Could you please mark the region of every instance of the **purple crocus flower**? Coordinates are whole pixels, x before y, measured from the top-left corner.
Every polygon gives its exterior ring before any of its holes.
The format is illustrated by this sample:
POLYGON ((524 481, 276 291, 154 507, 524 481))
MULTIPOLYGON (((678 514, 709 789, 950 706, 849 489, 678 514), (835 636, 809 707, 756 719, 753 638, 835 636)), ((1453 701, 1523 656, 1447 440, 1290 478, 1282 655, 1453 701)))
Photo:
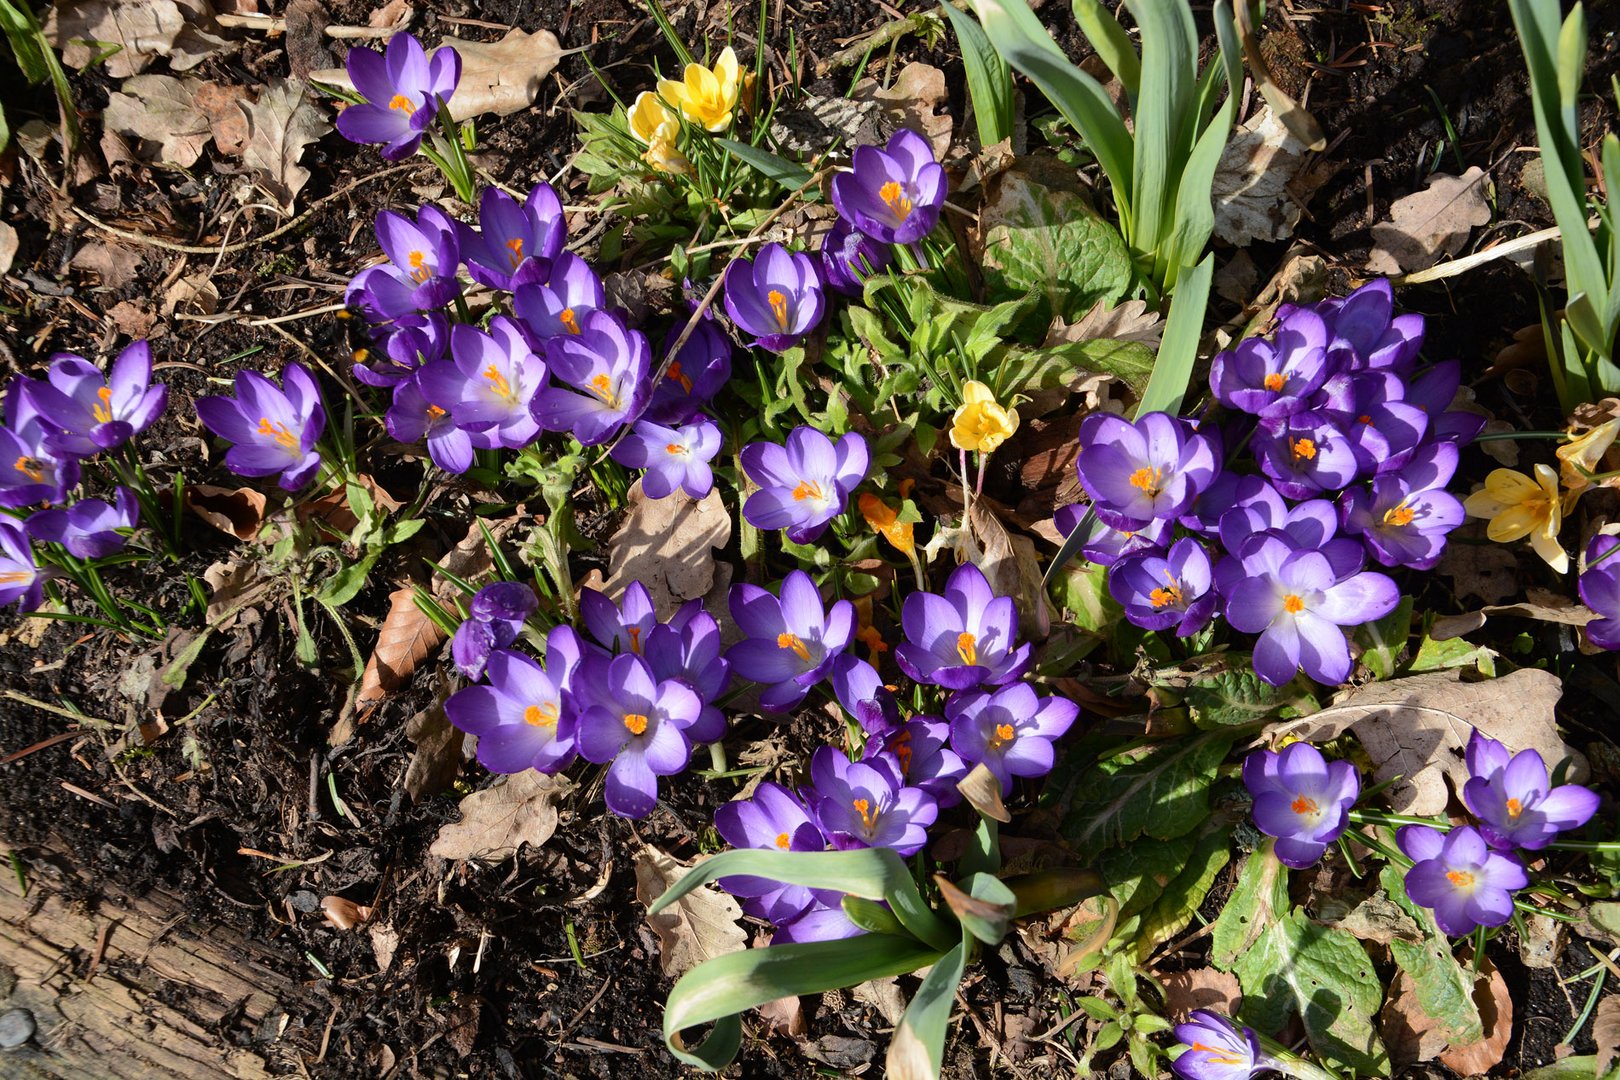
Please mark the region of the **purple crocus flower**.
POLYGON ((392 438, 402 443, 414 443, 424 439, 433 462, 445 471, 458 474, 466 472, 473 464, 473 443, 470 434, 457 425, 449 410, 428 400, 414 378, 395 385, 391 406, 383 419, 392 438))
POLYGON ((1114 563, 1108 575, 1109 592, 1123 607, 1126 618, 1135 625, 1150 630, 1163 630, 1175 625, 1177 637, 1189 636, 1207 625, 1213 614, 1216 602, 1213 569, 1208 553, 1200 541, 1191 537, 1179 540, 1164 554, 1144 553, 1127 556, 1114 563))
POLYGON ((849 495, 865 477, 871 460, 865 439, 858 433, 848 432, 835 444, 817 429, 801 426, 790 433, 784 446, 766 442, 751 443, 741 451, 740 459, 745 474, 761 488, 748 497, 742 511, 749 523, 762 530, 785 529, 789 540, 805 545, 819 537, 832 519, 844 511, 849 495))
POLYGON ((452 360, 438 361, 421 369, 416 380, 425 401, 448 411, 455 426, 469 433, 472 447, 519 449, 534 441, 542 428, 531 412, 531 405, 546 389, 547 365, 531 350, 528 341, 514 321, 502 315, 490 320, 488 332, 460 323, 452 329, 452 360))
POLYGON ((46 426, 45 443, 58 457, 85 457, 116 447, 150 426, 165 408, 168 394, 166 385, 151 385, 152 361, 149 343, 137 340, 125 348, 116 359, 106 380, 95 366, 77 355, 64 353, 55 355, 45 382, 24 382, 22 393, 26 395, 46 426))
POLYGON ((346 107, 337 117, 338 132, 354 143, 383 143, 382 157, 395 162, 415 154, 426 130, 432 125, 438 112, 454 93, 461 74, 461 59, 455 49, 441 46, 429 59, 419 42, 411 34, 397 33, 389 42, 384 53, 364 47, 351 47, 346 58, 347 71, 357 91, 366 99, 365 103, 346 107))
MULTIPOLYGON (((1087 525, 1087 537, 1080 551, 1086 560, 1097 565, 1107 567, 1126 555, 1160 549, 1173 530, 1175 523, 1168 519, 1151 522, 1139 529, 1127 530, 1114 529, 1093 516, 1087 525)), ((1058 509, 1054 515, 1054 525, 1065 538, 1077 528, 1088 508, 1086 504, 1072 504, 1058 509)))
POLYGON ((1156 520, 1174 518, 1185 512, 1199 492, 1213 481, 1222 468, 1216 446, 1207 435, 1192 433, 1187 422, 1161 412, 1140 417, 1134 424, 1110 413, 1094 413, 1086 417, 1080 428, 1077 466, 1080 482, 1092 499, 1098 518, 1118 530, 1138 530, 1156 520))
POLYGON ((1347 490, 1340 505, 1340 521, 1345 532, 1360 537, 1368 553, 1381 565, 1426 570, 1437 564, 1444 552, 1447 535, 1464 521, 1465 514, 1461 502, 1445 490, 1457 467, 1459 454, 1456 442, 1428 443, 1412 456, 1400 472, 1379 474, 1368 486, 1347 490))
POLYGON ((935 160, 929 141, 907 128, 895 132, 883 150, 873 146, 857 146, 852 155, 852 170, 836 176, 832 182, 832 197, 840 215, 862 233, 886 244, 912 244, 930 233, 938 221, 947 192, 947 180, 944 170, 935 160))
POLYGON ((1396 839, 1402 851, 1415 862, 1404 877, 1407 894, 1417 904, 1431 909, 1441 930, 1450 937, 1463 937, 1479 926, 1497 927, 1509 921, 1513 912, 1512 893, 1529 885, 1524 868, 1516 859, 1492 851, 1476 829, 1464 825, 1444 834, 1429 826, 1409 825, 1399 828, 1396 839))
POLYGON ((97 499, 82 499, 68 509, 56 508, 37 511, 27 518, 27 531, 36 540, 61 544, 74 556, 81 559, 104 558, 122 549, 128 541, 128 534, 118 530, 133 530, 139 521, 139 508, 134 492, 120 485, 116 490, 114 505, 97 499))
MULTIPOLYGON (((643 418, 674 427, 686 423, 711 401, 730 378, 732 370, 732 344, 711 314, 706 313, 655 386, 643 418)), ((682 321, 673 326, 664 341, 659 355, 667 356, 685 325, 682 321)))
POLYGON ((918 682, 958 690, 988 684, 998 686, 1018 678, 1028 665, 1031 647, 1017 642, 1017 609, 1012 597, 996 597, 981 570, 970 562, 953 570, 942 595, 918 591, 907 595, 902 608, 902 627, 908 641, 895 645, 895 661, 908 676, 918 682))
POLYGON ((196 399, 197 416, 216 435, 234 444, 225 457, 230 471, 249 478, 278 475, 280 487, 295 492, 314 478, 323 461, 314 446, 323 432, 326 420, 317 384, 306 368, 291 362, 283 369, 281 389, 257 372, 239 370, 234 383, 236 397, 210 396, 196 399))
POLYGON ((502 581, 490 584, 479 590, 469 605, 469 615, 458 627, 451 641, 452 657, 457 667, 469 680, 481 679, 487 660, 493 651, 507 648, 517 639, 527 619, 538 608, 538 602, 531 588, 523 583, 502 581))
POLYGON ((714 742, 723 737, 726 730, 725 715, 715 704, 730 683, 730 664, 721 654, 722 642, 719 624, 704 608, 701 600, 692 600, 680 608, 667 624, 654 626, 646 638, 645 655, 656 680, 677 679, 693 690, 703 704, 701 717, 686 730, 693 743, 714 742))
MULTIPOLYGON (((731 801, 715 811, 715 825, 722 838, 733 848, 793 851, 826 851, 827 843, 802 800, 790 789, 769 781, 760 784, 751 798, 731 801)), ((739 875, 720 878, 719 885, 742 899, 745 913, 780 927, 793 921, 816 902, 812 890, 804 886, 786 884, 758 876, 739 875)))
POLYGON ((731 587, 730 606, 735 622, 747 637, 733 645, 726 655, 734 674, 765 686, 759 701, 767 711, 780 712, 796 707, 812 687, 827 677, 838 656, 847 648, 857 623, 852 602, 840 600, 824 611, 820 595, 810 575, 798 570, 790 572, 782 582, 780 599, 759 587, 744 583, 731 587))
MULTIPOLYGON (((385 210, 378 215, 375 228, 378 241, 392 263, 394 285, 409 288, 409 303, 418 311, 428 311, 444 307, 460 294, 462 285, 456 275, 460 262, 457 223, 436 207, 423 205, 414 221, 400 213, 385 210)), ((385 302, 389 309, 397 310, 400 300, 390 299, 385 302)), ((389 286, 379 284, 373 288, 385 289, 389 286)))
POLYGON ((597 445, 610 439, 619 429, 639 416, 649 397, 650 346, 642 332, 629 329, 618 316, 604 309, 587 313, 579 333, 548 338, 545 347, 547 361, 554 378, 576 389, 553 385, 538 395, 532 406, 534 418, 548 431, 569 431, 585 446, 597 445))
POLYGON ((1225 515, 1235 510, 1246 509, 1259 502, 1263 502, 1272 510, 1263 517, 1267 525, 1256 525, 1255 530, 1266 527, 1277 517, 1286 512, 1286 505, 1269 481, 1260 476, 1223 471, 1197 496, 1178 522, 1190 530, 1208 536, 1218 533, 1222 521, 1225 515))
POLYGON ((567 231, 561 201, 549 183, 536 183, 522 205, 496 186, 486 187, 480 199, 478 232, 459 222, 457 227, 460 250, 472 279, 493 289, 510 292, 527 283, 545 283, 553 262, 561 252, 567 231))
MULTIPOLYGON (((1587 639, 1596 647, 1609 650, 1620 649, 1620 554, 1614 550, 1620 543, 1620 537, 1600 533, 1593 536, 1587 548, 1584 572, 1578 577, 1578 591, 1582 602, 1599 616, 1585 625, 1587 639)), ((3 432, 0 432, 0 448, 3 448, 3 432)))
POLYGON ((513 312, 536 346, 553 337, 580 334, 588 314, 605 307, 604 287, 598 275, 585 261, 572 253, 564 251, 553 261, 545 284, 522 284, 515 290, 512 304, 513 312))
POLYGON ((846 652, 837 658, 830 673, 830 680, 834 693, 842 707, 868 735, 879 735, 893 730, 899 725, 899 713, 892 689, 885 684, 872 664, 846 652))
POLYGON ((1225 614, 1228 621, 1240 632, 1260 635, 1252 657, 1256 674, 1275 687, 1288 683, 1299 668, 1321 684, 1337 685, 1347 678, 1352 667, 1343 627, 1381 619, 1399 604, 1400 592, 1394 581, 1381 573, 1365 571, 1342 577, 1336 574, 1327 556, 1318 551, 1299 550, 1280 533, 1268 532, 1246 543, 1241 559, 1246 576, 1230 589, 1225 614))
POLYGON ((41 503, 61 502, 68 491, 79 483, 81 469, 77 458, 54 453, 45 446, 46 428, 30 405, 22 403, 20 389, 23 383, 19 377, 8 396, 8 414, 25 414, 21 424, 12 423, 0 428, 0 507, 19 508, 41 503))
POLYGON ((1348 813, 1361 793, 1355 766, 1345 761, 1328 762, 1313 745, 1296 741, 1279 752, 1264 749, 1251 754, 1244 760, 1243 779, 1254 801, 1253 818, 1260 831, 1277 838, 1274 850, 1283 864, 1300 870, 1315 863, 1348 826, 1348 813))
MULTIPOLYGON (((1219 528, 1220 539, 1228 552, 1241 556, 1251 537, 1269 532, 1281 535, 1298 550, 1319 550, 1328 560, 1336 576, 1346 576, 1360 570, 1365 562, 1365 552, 1357 540, 1335 537, 1340 517, 1333 503, 1324 499, 1310 499, 1291 507, 1269 486, 1264 494, 1222 516, 1219 528)), ((1216 569, 1217 589, 1226 593, 1244 575, 1240 559, 1227 558, 1216 569)))
POLYGON ((30 612, 38 608, 42 600, 45 575, 35 563, 27 535, 19 524, 0 519, 0 606, 17 602, 20 612, 30 612))
POLYGON ((1332 338, 1328 348, 1329 357, 1336 367, 1347 367, 1352 370, 1373 370, 1388 369, 1404 377, 1424 342, 1425 319, 1417 314, 1395 316, 1392 287, 1387 279, 1377 278, 1340 300, 1328 300, 1314 306, 1325 320, 1332 338))
POLYGON ((1273 338, 1250 337, 1242 341, 1234 349, 1218 354, 1211 363, 1210 386, 1218 401, 1232 408, 1266 419, 1282 418, 1306 409, 1310 398, 1332 373, 1327 357, 1328 329, 1320 315, 1310 309, 1296 308, 1280 324, 1273 338))
POLYGON ((705 417, 681 427, 668 427, 644 419, 636 422, 629 433, 615 445, 611 453, 612 459, 629 468, 643 469, 642 490, 649 498, 659 499, 669 496, 678 486, 692 499, 703 499, 714 486, 710 462, 721 449, 723 438, 717 425, 705 417))
POLYGON ((940 809, 948 809, 963 801, 957 785, 966 775, 971 766, 950 746, 951 726, 944 721, 932 716, 915 716, 902 725, 868 741, 865 750, 865 757, 870 758, 880 753, 892 756, 899 766, 902 778, 908 786, 919 788, 935 799, 940 809))
POLYGON ((727 313, 738 328, 754 336, 756 346, 777 353, 787 350, 819 323, 824 309, 823 288, 814 262, 806 254, 790 252, 781 245, 773 242, 763 246, 754 260, 736 258, 727 266, 724 277, 724 302, 727 313))
POLYGON ((1028 683, 1018 682, 992 692, 964 691, 952 695, 945 705, 945 718, 950 724, 952 747, 970 765, 984 764, 1001 783, 1004 796, 1011 793, 1014 777, 1037 778, 1050 772, 1054 763, 1053 741, 1068 730, 1079 714, 1078 706, 1063 697, 1040 697, 1028 683))
POLYGON ((1332 378, 1313 402, 1320 415, 1333 422, 1350 443, 1361 474, 1396 471, 1402 468, 1421 444, 1428 430, 1428 414, 1419 406, 1405 401, 1405 381, 1391 371, 1372 370, 1346 373, 1332 378))
POLYGON ((921 849, 926 841, 926 829, 935 822, 939 810, 934 799, 920 788, 906 785, 898 761, 885 753, 854 763, 835 747, 822 746, 814 753, 810 769, 814 793, 811 800, 815 818, 831 845, 838 850, 887 847, 908 858, 921 849))
POLYGON ((445 714, 455 727, 477 737, 477 760, 494 773, 516 773, 531 768, 547 773, 558 773, 575 759, 575 720, 565 700, 558 679, 527 656, 502 648, 488 653, 485 665, 488 683, 465 688, 449 696, 444 703, 445 714))
POLYGON ((354 376, 365 384, 378 387, 394 387, 414 377, 419 368, 448 356, 451 339, 451 324, 442 312, 431 312, 424 315, 406 315, 396 319, 384 329, 380 328, 376 335, 381 356, 371 349, 357 356, 353 369, 354 376))
POLYGON ((1466 751, 1466 760, 1471 776, 1461 791, 1465 805, 1479 821, 1479 832, 1488 845, 1500 851, 1541 850, 1561 832, 1581 827, 1596 813, 1600 800, 1596 793, 1582 786, 1570 784, 1551 787, 1545 762, 1535 749, 1525 749, 1512 756, 1503 744, 1474 730, 1466 751))
POLYGON ((646 817, 657 805, 657 777, 678 774, 688 765, 692 744, 685 730, 701 720, 703 705, 694 691, 676 679, 656 680, 645 658, 627 653, 609 660, 587 656, 583 671, 575 679, 574 693, 580 706, 577 740, 581 757, 598 764, 612 763, 606 774, 605 799, 609 810, 625 818, 646 817))
POLYGON ((627 586, 620 604, 616 604, 603 592, 589 587, 581 589, 579 600, 581 618, 587 631, 596 642, 610 652, 642 655, 654 628, 658 625, 656 611, 649 592, 640 581, 633 581, 627 586))
POLYGON ((1465 445, 1472 442, 1486 423, 1486 417, 1478 413, 1451 409, 1461 384, 1461 366, 1458 360, 1439 362, 1411 378, 1406 390, 1405 400, 1425 411, 1430 418, 1430 434, 1433 439, 1465 445))
POLYGON ((1280 1068, 1263 1051, 1254 1030, 1238 1025, 1229 1018, 1207 1010, 1194 1010, 1189 1015, 1189 1022, 1175 1026, 1174 1035, 1187 1048, 1172 1061, 1172 1070, 1185 1080, 1249 1080, 1260 1073, 1280 1068))
POLYGON ((820 254, 822 274, 827 286, 846 296, 852 297, 861 296, 867 277, 888 268, 893 258, 891 249, 854 228, 847 220, 841 217, 823 239, 820 254))
POLYGON ((1340 491, 1354 481, 1358 472, 1358 460, 1355 446, 1338 427, 1315 412, 1306 412, 1289 417, 1274 433, 1263 428, 1254 434, 1254 447, 1262 470, 1273 482, 1281 494, 1292 499, 1309 499, 1321 493, 1340 491))

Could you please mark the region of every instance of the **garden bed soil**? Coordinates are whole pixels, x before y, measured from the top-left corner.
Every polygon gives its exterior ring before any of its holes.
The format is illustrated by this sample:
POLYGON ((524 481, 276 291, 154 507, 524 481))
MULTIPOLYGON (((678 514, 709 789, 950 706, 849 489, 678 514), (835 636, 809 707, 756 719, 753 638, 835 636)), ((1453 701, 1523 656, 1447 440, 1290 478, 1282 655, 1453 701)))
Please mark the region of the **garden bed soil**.
MULTIPOLYGON (((669 785, 667 806, 640 823, 606 815, 589 771, 550 842, 493 868, 448 862, 427 853, 441 826, 456 816, 456 791, 416 801, 402 787, 413 749, 405 724, 431 703, 448 664, 431 665, 383 703, 342 747, 327 745, 353 676, 346 643, 327 621, 313 622, 320 657, 313 669, 297 662, 283 602, 212 635, 178 691, 154 677, 191 639, 144 645, 72 623, 39 624, 0 612, 0 820, 0 839, 26 881, 0 880, 0 914, 58 904, 84 919, 81 936, 51 939, 57 963, 45 986, 65 997, 110 980, 126 985, 143 1018, 179 1027, 246 1071, 325 1077, 663 1076, 676 1071, 660 1040, 660 1004, 670 985, 636 896, 635 853, 649 844, 686 859, 712 847, 711 813, 730 788, 693 781, 669 785), (187 1002, 189 976, 130 946, 129 903, 168 897, 173 940, 234 942, 264 968, 258 997, 203 1010, 187 1002), (338 930, 321 913, 329 895, 375 908, 368 924, 338 930)), ((1525 232, 1551 223, 1524 176, 1535 141, 1520 54, 1503 4, 1464 0, 1397 0, 1344 4, 1273 3, 1271 63, 1336 141, 1334 177, 1311 199, 1295 240, 1327 257, 1338 288, 1357 276, 1369 246, 1369 226, 1433 166, 1479 165, 1492 175, 1498 227, 1525 232)), ((313 173, 300 205, 320 207, 291 232, 218 260, 136 243, 139 272, 117 289, 70 265, 85 244, 109 239, 69 208, 153 237, 200 246, 271 228, 260 216, 230 217, 230 165, 207 155, 190 175, 144 170, 83 176, 61 193, 14 167, 0 207, 20 236, 18 261, 0 286, 0 370, 31 370, 59 349, 105 356, 120 303, 150 310, 160 282, 208 269, 226 310, 278 317, 332 302, 372 251, 372 218, 438 190, 429 166, 381 172, 375 151, 329 135, 304 156, 313 173)), ((258 368, 315 356, 340 369, 354 344, 344 321, 323 316, 282 324, 285 334, 239 322, 157 322, 152 346, 172 393, 169 415, 147 438, 164 474, 227 483, 223 468, 207 464, 189 403, 248 349, 258 368)), ((1061 1059, 1030 1038, 1059 1022, 1058 987, 1019 943, 994 952, 968 986, 947 1069, 952 1076, 1063 1074, 1061 1059)), ((1536 294, 1521 271, 1503 264, 1404 294, 1402 303, 1429 316, 1429 348, 1461 356, 1482 401, 1510 419, 1546 427, 1533 386, 1508 389, 1484 370, 1515 329, 1537 321, 1536 294)), ((565 48, 587 45, 621 97, 649 84, 652 64, 674 65, 637 4, 452 0, 418 16, 417 31, 495 35, 445 17, 557 31, 565 48)), ((769 1035, 753 1023, 742 1074, 793 1077, 878 1070, 890 1025, 873 1005, 832 993, 809 1005, 804 1036, 769 1035)), ((531 111, 481 125, 480 165, 516 188, 559 174, 576 144, 569 109, 604 107, 578 55, 567 56, 531 111)), ((1495 947, 1514 996, 1517 1029, 1502 1075, 1548 1062, 1578 1009, 1552 972, 1517 965, 1507 940, 1495 947)), ((807 67, 890 18, 886 4, 776 0, 768 44, 785 53, 789 26, 807 67)), ((186 557, 114 575, 115 589, 171 611, 184 602, 184 577, 232 557, 235 541, 189 518, 186 557)), ((346 610, 364 650, 408 561, 448 550, 466 526, 436 519, 346 610)), ((208 62, 204 75, 247 85, 287 72, 282 41, 251 37, 240 51, 208 62)), ((732 731, 735 748, 774 737, 799 756, 832 731, 826 717, 803 716, 787 727, 754 719, 732 731)), ((1620 9, 1592 4, 1593 86, 1606 86, 1620 50, 1620 9)), ((1565 698, 1576 744, 1600 737, 1610 707, 1578 689, 1565 698)), ((903 41, 897 59, 926 59, 948 69, 954 116, 964 116, 964 78, 948 42, 930 50, 903 41)), ((675 10, 681 30, 725 28, 725 5, 697 2, 675 10)), ((72 80, 83 114, 104 106, 111 83, 95 71, 72 80)), ((1065 4, 1049 0, 1040 9, 1076 57, 1085 50, 1065 4)), ((371 5, 339 0, 329 8, 333 23, 364 23, 371 5)), ((1284 244, 1251 250, 1262 281, 1283 258, 1284 244)), ((106 1057, 85 1059, 83 1076, 138 1074, 106 1057)), ((756 6, 731 12, 747 55, 756 6)), ((56 1054, 82 1053, 93 1043, 64 1030, 56 1054)), ((1563 974, 1591 964, 1584 947, 1570 948, 1563 974)), ((585 522, 592 539, 606 540, 615 522, 585 522)), ((1586 117, 1594 129, 1613 117, 1595 102, 1586 117)), ((457 791, 485 783, 474 767, 457 791)))

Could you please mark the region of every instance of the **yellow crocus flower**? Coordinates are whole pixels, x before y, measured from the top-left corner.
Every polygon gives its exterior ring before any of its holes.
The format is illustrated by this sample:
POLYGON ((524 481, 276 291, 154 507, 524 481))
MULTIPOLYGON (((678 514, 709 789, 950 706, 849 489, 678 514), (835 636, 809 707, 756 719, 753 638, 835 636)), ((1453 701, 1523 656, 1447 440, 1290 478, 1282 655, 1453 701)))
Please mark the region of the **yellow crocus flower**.
POLYGON ((1490 518, 1486 533, 1492 541, 1505 543, 1528 537, 1533 550, 1560 574, 1568 571, 1569 557, 1557 540, 1562 522, 1562 508, 1557 473, 1548 465, 1536 464, 1534 478, 1510 469, 1496 469, 1489 474, 1482 489, 1471 494, 1464 502, 1465 512, 1474 517, 1490 518))
POLYGON ((673 141, 655 137, 641 158, 655 170, 667 173, 691 176, 693 171, 690 161, 677 147, 673 141))
POLYGON ((976 451, 986 454, 992 453, 1016 431, 1019 425, 1019 417, 1016 409, 1004 408, 996 402, 991 391, 985 384, 969 380, 963 387, 964 403, 953 415, 950 437, 952 445, 959 449, 976 451))
POLYGON ((897 511, 872 493, 863 493, 858 500, 858 508, 863 517, 875 532, 883 536, 898 550, 908 555, 914 551, 914 530, 912 522, 901 522, 897 511))
POLYGON ((1594 427, 1585 434, 1558 447, 1555 452, 1560 461, 1561 480, 1566 490, 1563 509, 1565 513, 1570 512, 1581 493, 1592 485, 1588 475, 1599 471, 1600 462, 1620 433, 1620 419, 1614 419, 1594 427))
POLYGON ((662 140, 673 144, 678 134, 679 128, 676 117, 654 92, 643 91, 635 100, 628 114, 629 131, 638 141, 649 145, 662 140))
POLYGON ((730 123, 739 98, 741 83, 741 74, 734 50, 728 47, 723 50, 712 69, 697 63, 687 64, 682 81, 662 80, 657 85, 658 95, 689 121, 711 132, 723 132, 730 123))

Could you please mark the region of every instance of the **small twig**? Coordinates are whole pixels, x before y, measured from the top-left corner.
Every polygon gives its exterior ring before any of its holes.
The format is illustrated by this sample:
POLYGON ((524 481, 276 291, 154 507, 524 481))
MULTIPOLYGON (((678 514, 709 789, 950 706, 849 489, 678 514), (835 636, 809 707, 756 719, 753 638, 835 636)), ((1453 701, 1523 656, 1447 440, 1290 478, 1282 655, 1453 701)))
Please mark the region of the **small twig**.
MULTIPOLYGON (((286 20, 282 17, 251 14, 218 13, 213 17, 218 24, 225 27, 249 29, 272 33, 286 33, 286 20)), ((330 25, 323 28, 323 33, 327 36, 336 39, 390 38, 408 27, 412 18, 408 16, 395 26, 379 28, 342 25, 330 25)))
POLYGON ((1394 286, 1425 283, 1451 277, 1518 252, 1560 238, 1560 228, 1555 226, 1512 239, 1462 258, 1448 261, 1411 274, 1391 278, 1390 283, 1394 286))
POLYGON ((73 728, 42 740, 24 749, 12 753, 0 759, 0 765, 9 764, 39 751, 76 737, 82 733, 77 729, 73 728))
POLYGON ((60 786, 64 789, 87 800, 95 803, 107 809, 114 810, 118 809, 116 804, 102 797, 66 781, 62 781, 60 786))
POLYGON ((818 78, 834 70, 855 65, 869 54, 909 33, 921 32, 940 16, 932 12, 920 12, 885 24, 869 35, 816 65, 818 78))
POLYGON ((77 206, 71 207, 73 212, 94 227, 125 240, 184 254, 217 255, 231 254, 263 244, 299 227, 309 218, 328 203, 346 196, 355 188, 365 183, 417 168, 417 163, 409 163, 361 177, 314 202, 301 214, 265 234, 232 244, 220 245, 188 245, 114 226, 100 220, 77 206))
POLYGON ((0 690, 0 696, 57 715, 82 723, 99 724, 105 725, 106 722, 63 707, 47 703, 10 689, 0 690))
POLYGON ((104 956, 110 934, 117 921, 110 919, 102 925, 98 934, 95 950, 84 979, 85 984, 92 982, 95 975, 104 956))

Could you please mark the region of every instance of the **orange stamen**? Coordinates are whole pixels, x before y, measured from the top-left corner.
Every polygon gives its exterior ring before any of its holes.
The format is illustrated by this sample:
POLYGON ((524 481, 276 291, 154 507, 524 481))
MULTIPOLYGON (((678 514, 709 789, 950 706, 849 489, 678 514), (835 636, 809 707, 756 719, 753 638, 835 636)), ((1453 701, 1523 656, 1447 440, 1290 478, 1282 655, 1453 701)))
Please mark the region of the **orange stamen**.
POLYGON ((990 743, 990 749, 998 749, 1014 739, 1016 734, 1014 726, 1004 723, 996 726, 994 730, 994 737, 990 743))
POLYGON ((1407 526, 1414 520, 1415 512, 1403 503, 1388 510, 1383 516, 1383 521, 1385 525, 1401 527, 1407 526))
POLYGON ((862 798, 853 800, 852 805, 860 815, 865 826, 869 830, 872 828, 875 816, 871 811, 870 802, 866 799, 862 798))
POLYGON ((519 267, 524 257, 524 240, 520 237, 514 237, 506 242, 504 246, 509 249, 509 260, 514 270, 519 267))
POLYGON ((1290 804, 1291 811, 1298 815, 1314 814, 1319 812, 1319 806, 1315 801, 1300 793, 1290 804))
POLYGON ((641 628, 633 626, 626 629, 629 641, 631 652, 639 655, 642 651, 641 636, 641 628))
POLYGON ((1449 871, 1446 875, 1449 882, 1455 887, 1460 889, 1472 887, 1475 879, 1473 874, 1465 871, 1449 871))
POLYGON ((411 251, 408 256, 410 271, 409 277, 418 282, 424 282, 430 277, 432 272, 430 267, 426 265, 426 258, 424 253, 420 251, 411 251))
POLYGON ((93 417, 100 423, 110 423, 112 419, 110 404, 112 393, 109 387, 104 386, 96 392, 100 402, 92 408, 93 417))
POLYGON ((666 445, 666 452, 672 456, 688 454, 689 450, 681 444, 671 442, 666 445))
POLYGON ((818 482, 808 481, 801 481, 793 491, 792 496, 795 501, 804 501, 807 497, 822 501, 825 497, 818 482))
POLYGON ((905 195, 903 185, 897 181, 888 181, 879 190, 879 195, 901 221, 906 220, 913 208, 912 201, 905 195))
POLYGON ((577 335, 582 332, 576 315, 572 307, 562 309, 558 316, 559 320, 567 332, 577 335))
POLYGON ((789 320, 787 308, 787 300, 784 294, 778 290, 772 289, 767 293, 767 301, 781 330, 785 332, 789 329, 789 320))
POLYGON ((1277 392, 1281 391, 1286 384, 1286 377, 1280 373, 1270 373, 1265 376, 1264 381, 1264 386, 1268 391, 1277 392))
POLYGON ((482 373, 483 377, 488 380, 500 397, 508 401, 514 400, 513 390, 506 376, 492 362, 482 373))
POLYGON ((649 725, 648 717, 642 714, 631 713, 623 716, 623 724, 632 734, 638 736, 643 734, 649 725))
POLYGON ((298 438, 282 423, 273 423, 267 418, 261 417, 257 432, 263 435, 272 436, 278 444, 289 449, 297 448, 298 438))
POLYGON ((528 725, 540 727, 553 727, 558 723, 559 711, 557 703, 553 702, 547 702, 542 705, 531 705, 526 708, 524 714, 524 720, 528 725))
POLYGON ((1518 798, 1509 798, 1506 802, 1506 807, 1508 811, 1510 818, 1517 820, 1523 812, 1523 804, 1518 798))
POLYGON ((1308 438, 1301 438, 1292 442, 1291 451, 1295 460, 1313 460, 1317 454, 1317 447, 1314 441, 1308 438))
POLYGON ((1150 497, 1155 497, 1161 492, 1163 477, 1161 469, 1148 467, 1142 467, 1133 472, 1129 479, 1131 485, 1137 487, 1150 497))
POLYGON ((976 636, 968 632, 960 632, 957 639, 957 653, 965 665, 977 665, 976 636))
POLYGON ((691 378, 684 374, 679 360, 671 362, 666 373, 666 378, 676 381, 689 394, 692 390, 693 384, 691 378))
POLYGON ((789 834, 785 833, 779 833, 775 839, 775 844, 777 848, 784 850, 790 849, 791 839, 789 834))
POLYGON ((1297 614, 1304 610, 1305 605, 1303 599, 1296 594, 1287 594, 1284 598, 1283 604, 1285 611, 1291 614, 1297 614))
POLYGON ((396 94, 391 99, 388 108, 402 111, 408 115, 413 114, 417 107, 403 94, 396 94))
POLYGON ((783 632, 778 635, 777 642, 779 648, 793 651, 802 661, 810 662, 812 658, 808 648, 798 636, 790 632, 783 632))

